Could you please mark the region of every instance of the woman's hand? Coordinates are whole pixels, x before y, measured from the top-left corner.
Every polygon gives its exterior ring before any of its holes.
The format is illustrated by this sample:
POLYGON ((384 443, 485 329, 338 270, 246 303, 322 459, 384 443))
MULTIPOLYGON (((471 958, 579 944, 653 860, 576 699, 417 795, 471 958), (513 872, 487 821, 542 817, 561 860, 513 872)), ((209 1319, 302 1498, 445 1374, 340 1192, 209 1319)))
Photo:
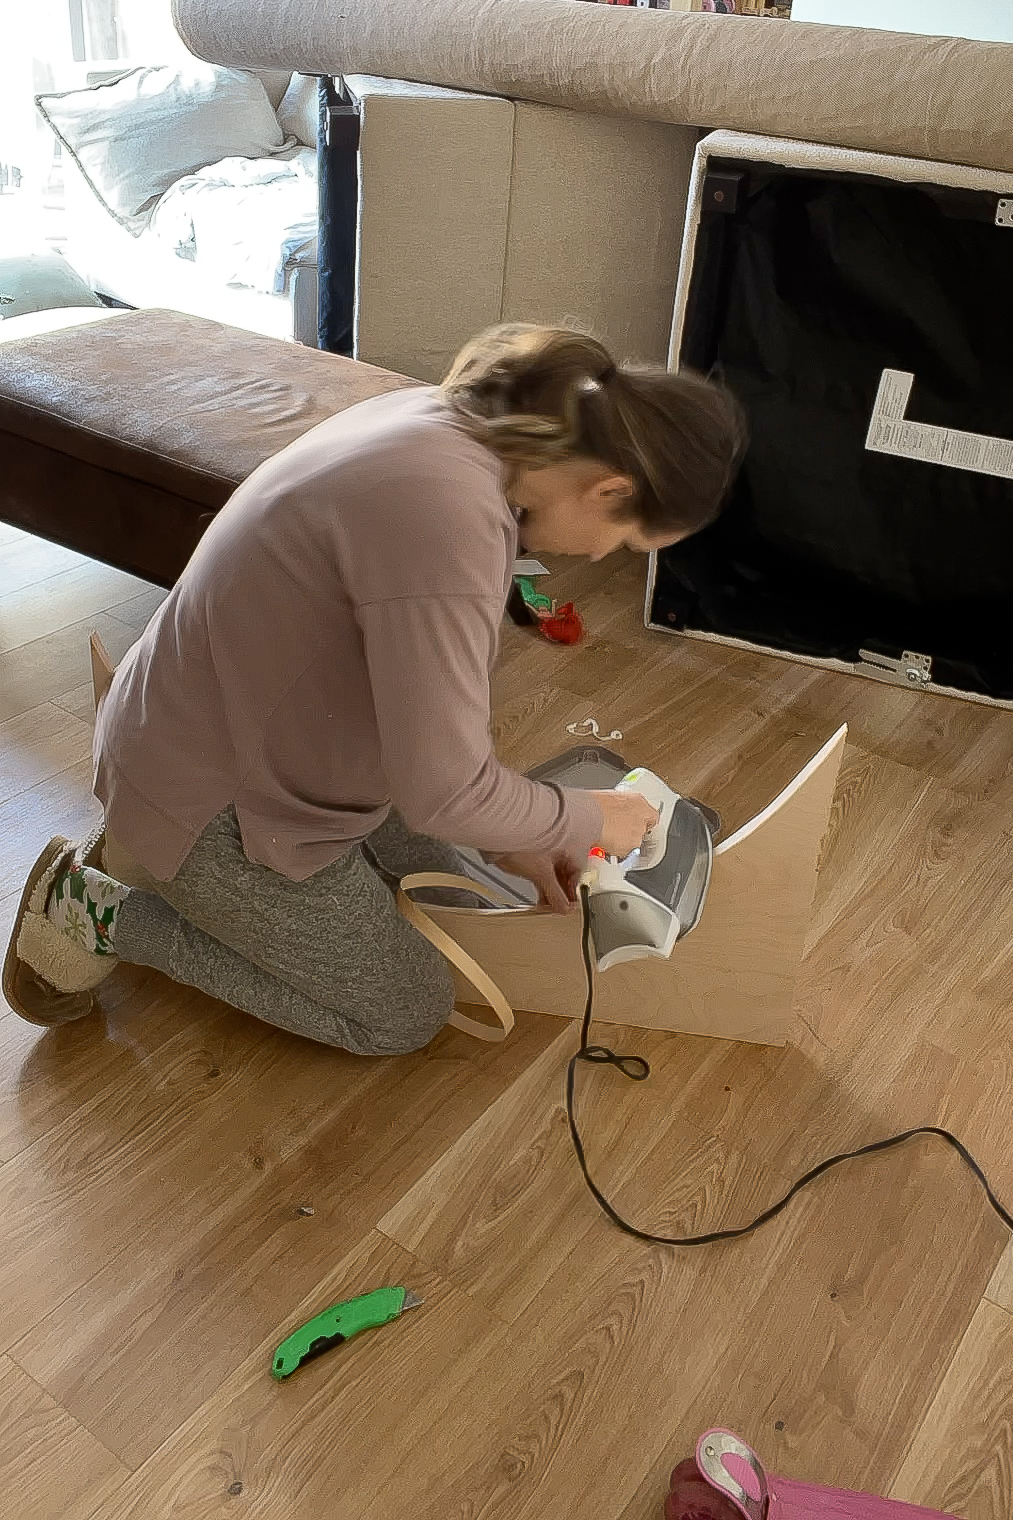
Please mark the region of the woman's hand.
MULTIPOLYGON (((558 913, 569 913, 576 901, 582 868, 563 855, 527 854, 520 853, 498 857, 494 862, 502 871, 529 880, 539 889, 539 905, 558 913)), ((659 821, 660 813, 638 793, 605 791, 593 793, 602 810, 603 824, 599 844, 606 854, 623 860, 643 843, 645 836, 659 821)))
POLYGON ((513 854, 496 858, 493 863, 506 873, 521 877, 533 883, 539 890, 539 905, 557 913, 569 913, 576 901, 580 872, 569 859, 561 855, 554 857, 544 854, 513 854))
POLYGON ((604 820, 599 843, 605 854, 623 860, 634 850, 640 848, 648 832, 659 822, 660 814, 643 796, 634 792, 600 791, 592 794, 601 807, 604 820))

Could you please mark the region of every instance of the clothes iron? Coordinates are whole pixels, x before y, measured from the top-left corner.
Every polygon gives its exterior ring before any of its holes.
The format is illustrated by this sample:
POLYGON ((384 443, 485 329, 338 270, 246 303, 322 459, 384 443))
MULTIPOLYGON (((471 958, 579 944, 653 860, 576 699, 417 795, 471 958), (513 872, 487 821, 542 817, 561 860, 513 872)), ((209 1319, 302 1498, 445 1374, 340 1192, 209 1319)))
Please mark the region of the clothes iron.
POLYGON ((954 1516, 896 1500, 791 1480, 767 1474, 753 1449, 728 1430, 714 1429, 702 1435, 694 1458, 681 1463, 673 1472, 663 1520, 957 1520, 954 1516))
POLYGON ((655 774, 643 768, 630 771, 614 789, 641 794, 659 811, 660 818, 640 848, 621 862, 594 847, 581 883, 588 885, 591 937, 598 970, 645 957, 669 958, 676 943, 699 923, 711 877, 714 839, 721 825, 716 813, 673 791, 655 774))

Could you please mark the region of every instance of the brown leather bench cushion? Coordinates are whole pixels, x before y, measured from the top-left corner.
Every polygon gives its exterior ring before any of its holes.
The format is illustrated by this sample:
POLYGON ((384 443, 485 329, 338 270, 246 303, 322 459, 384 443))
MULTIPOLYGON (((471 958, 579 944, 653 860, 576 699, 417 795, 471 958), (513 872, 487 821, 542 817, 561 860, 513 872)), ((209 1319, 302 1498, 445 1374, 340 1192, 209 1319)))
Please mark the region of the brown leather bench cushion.
POLYGON ((151 310, 111 313, 108 321, 0 343, 0 519, 164 586, 173 585, 215 512, 257 466, 324 419, 364 399, 418 383, 410 378, 301 346, 170 311, 151 310))

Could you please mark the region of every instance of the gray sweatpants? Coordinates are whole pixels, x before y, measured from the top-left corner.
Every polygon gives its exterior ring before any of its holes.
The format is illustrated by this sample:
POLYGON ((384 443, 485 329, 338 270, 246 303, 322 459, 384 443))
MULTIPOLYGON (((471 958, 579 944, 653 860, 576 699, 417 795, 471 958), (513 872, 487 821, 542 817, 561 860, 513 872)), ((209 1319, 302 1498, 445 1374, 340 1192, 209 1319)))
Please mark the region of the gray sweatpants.
MULTIPOLYGON (((230 807, 208 824, 174 879, 133 889, 119 910, 114 945, 122 961, 151 967, 283 1029, 359 1054, 400 1054, 424 1047, 448 1021, 455 999, 452 979, 444 958, 399 914, 393 890, 401 876, 417 871, 468 872, 454 848, 410 831, 395 813, 368 841, 304 882, 295 882, 246 858, 235 813, 230 807)), ((461 893, 443 899, 482 905, 461 893)))

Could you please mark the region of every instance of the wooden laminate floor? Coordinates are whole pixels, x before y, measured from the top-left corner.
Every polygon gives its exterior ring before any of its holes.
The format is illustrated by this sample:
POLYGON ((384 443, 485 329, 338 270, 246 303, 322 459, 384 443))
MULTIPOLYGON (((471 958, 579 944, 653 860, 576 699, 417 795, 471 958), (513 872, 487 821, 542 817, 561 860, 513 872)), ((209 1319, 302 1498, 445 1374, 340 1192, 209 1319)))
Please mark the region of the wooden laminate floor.
MULTIPOLYGON (((448 1032, 416 1058, 366 1061, 304 1044, 146 970, 121 967, 103 990, 101 1016, 45 1034, 0 1008, 0 1516, 21 1520, 250 1519, 660 1520, 669 1471, 711 1423, 738 1429, 777 1471, 934 1505, 969 1520, 1007 1520, 1013 1510, 1013 1249, 970 1175, 941 1143, 926 1140, 831 1173, 760 1234, 738 1244, 684 1252, 638 1243, 613 1230, 583 1189, 560 1107, 573 1026, 528 1014, 499 1049, 448 1032), (275 1384, 269 1355, 282 1334, 321 1307, 390 1281, 421 1291, 424 1307, 275 1384)), ((621 752, 719 808, 730 828, 768 800, 845 718, 851 737, 825 855, 798 1004, 800 1040, 784 1051, 623 1030, 613 1036, 653 1062, 644 1086, 604 1069, 580 1073, 579 1109, 594 1170, 622 1210, 648 1228, 675 1231, 744 1223, 820 1157, 925 1122, 958 1132, 1010 1203, 1013 715, 643 630, 643 564, 623 560, 566 571, 555 584, 583 608, 590 635, 570 651, 508 627, 494 705, 501 754, 525 768, 569 745, 564 725, 591 716, 625 734, 621 752)), ((27 867, 53 832, 80 833, 99 811, 90 793, 89 629, 120 656, 157 604, 159 593, 120 573, 0 527, 0 926, 5 937, 27 867)))

